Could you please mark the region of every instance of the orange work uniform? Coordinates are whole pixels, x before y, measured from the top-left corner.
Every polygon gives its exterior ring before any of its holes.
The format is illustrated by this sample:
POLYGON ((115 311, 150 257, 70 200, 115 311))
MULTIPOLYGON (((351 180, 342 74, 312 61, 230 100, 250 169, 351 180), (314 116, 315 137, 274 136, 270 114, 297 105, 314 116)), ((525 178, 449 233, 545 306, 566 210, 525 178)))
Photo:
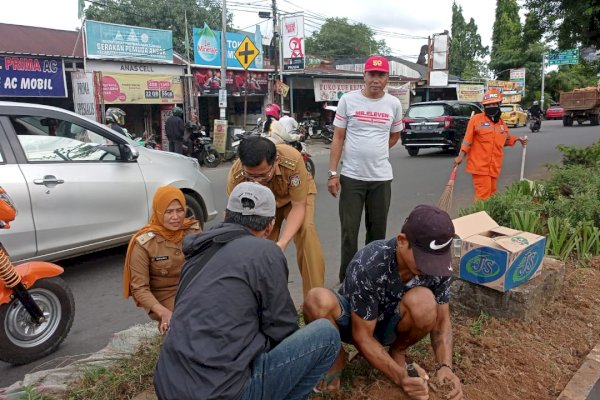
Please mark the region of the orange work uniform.
POLYGON ((479 200, 485 200, 495 193, 496 189, 496 181, 501 172, 504 148, 506 146, 512 146, 517 142, 517 137, 510 135, 508 127, 504 121, 500 120, 495 124, 485 113, 480 113, 473 116, 468 123, 467 130, 461 148, 467 155, 466 173, 472 173, 475 192, 475 201, 479 200))

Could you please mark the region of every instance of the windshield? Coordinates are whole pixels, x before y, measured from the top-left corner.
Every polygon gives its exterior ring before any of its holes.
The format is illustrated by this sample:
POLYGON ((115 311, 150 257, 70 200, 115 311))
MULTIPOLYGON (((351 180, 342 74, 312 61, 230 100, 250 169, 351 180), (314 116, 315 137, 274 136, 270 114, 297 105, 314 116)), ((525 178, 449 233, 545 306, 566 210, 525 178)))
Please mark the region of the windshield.
POLYGON ((414 118, 433 118, 443 116, 445 115, 444 108, 443 104, 435 104, 431 105, 418 105, 410 107, 405 117, 414 118))
POLYGON ((501 106, 501 112, 512 112, 513 110, 513 106, 501 106))

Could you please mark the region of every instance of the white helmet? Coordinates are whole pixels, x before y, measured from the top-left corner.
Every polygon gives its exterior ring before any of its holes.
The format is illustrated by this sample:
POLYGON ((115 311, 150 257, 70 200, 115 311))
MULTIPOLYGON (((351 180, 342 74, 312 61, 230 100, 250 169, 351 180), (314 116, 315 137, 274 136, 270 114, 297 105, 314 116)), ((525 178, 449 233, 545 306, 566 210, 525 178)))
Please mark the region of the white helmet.
POLYGON ((539 103, 537 100, 533 102, 533 105, 538 105, 539 103))

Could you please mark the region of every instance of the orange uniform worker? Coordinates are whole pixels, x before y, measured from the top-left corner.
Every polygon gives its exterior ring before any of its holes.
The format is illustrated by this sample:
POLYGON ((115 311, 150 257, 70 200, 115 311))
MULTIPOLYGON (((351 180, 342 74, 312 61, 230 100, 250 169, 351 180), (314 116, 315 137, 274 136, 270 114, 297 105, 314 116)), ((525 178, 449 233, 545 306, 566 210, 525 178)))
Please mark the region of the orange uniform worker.
POLYGON ((503 147, 508 146, 513 146, 518 140, 524 147, 527 143, 527 138, 511 136, 506 122, 500 119, 501 114, 500 105, 503 99, 502 93, 491 88, 484 95, 483 100, 484 112, 474 115, 469 122, 459 155, 455 159, 455 165, 461 165, 465 155, 468 155, 466 171, 472 174, 475 193, 475 201, 489 199, 496 191, 496 183, 501 171, 503 158, 503 147))

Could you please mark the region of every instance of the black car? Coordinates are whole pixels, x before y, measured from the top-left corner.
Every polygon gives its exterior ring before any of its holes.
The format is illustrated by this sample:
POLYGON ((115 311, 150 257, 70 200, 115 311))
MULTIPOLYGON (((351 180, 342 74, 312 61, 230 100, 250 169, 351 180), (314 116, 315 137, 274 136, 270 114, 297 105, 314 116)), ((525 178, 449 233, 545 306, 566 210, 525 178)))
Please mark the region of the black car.
POLYGON ((416 156, 421 148, 427 148, 436 147, 445 150, 452 150, 454 154, 458 154, 469 120, 472 115, 483 111, 476 103, 452 100, 446 101, 432 101, 411 104, 403 118, 404 128, 401 133, 401 140, 410 156, 416 156))

